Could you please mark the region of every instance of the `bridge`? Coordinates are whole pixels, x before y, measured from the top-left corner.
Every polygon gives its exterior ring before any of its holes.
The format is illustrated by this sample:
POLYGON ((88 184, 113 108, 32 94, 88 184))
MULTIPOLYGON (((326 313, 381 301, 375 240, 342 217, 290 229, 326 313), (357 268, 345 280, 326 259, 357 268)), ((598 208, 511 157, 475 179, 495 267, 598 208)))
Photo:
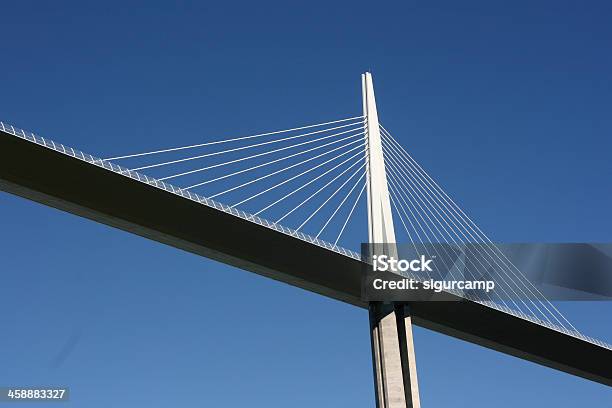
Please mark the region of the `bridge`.
MULTIPOLYGON (((4 191, 273 279, 369 310, 377 406, 383 407, 420 406, 412 324, 607 385, 612 385, 612 345, 580 333, 526 278, 378 120, 371 74, 362 75, 363 115, 294 128, 106 158, 96 157, 0 121, 0 188, 4 191), (389 304, 365 301, 362 295, 362 277, 368 260, 362 253, 343 247, 340 242, 349 240, 351 224, 363 225, 356 214, 365 208, 368 215, 367 242, 394 245, 400 232, 417 251, 428 251, 426 243, 442 243, 446 245, 477 244, 481 257, 468 268, 474 277, 484 270, 495 275, 497 285, 507 295, 498 298, 450 291, 440 293, 436 300, 389 304), (175 169, 169 174, 155 173, 167 169, 175 169), (163 161, 149 161, 162 156, 163 161)), ((121 130, 108 128, 110 134, 121 130)))

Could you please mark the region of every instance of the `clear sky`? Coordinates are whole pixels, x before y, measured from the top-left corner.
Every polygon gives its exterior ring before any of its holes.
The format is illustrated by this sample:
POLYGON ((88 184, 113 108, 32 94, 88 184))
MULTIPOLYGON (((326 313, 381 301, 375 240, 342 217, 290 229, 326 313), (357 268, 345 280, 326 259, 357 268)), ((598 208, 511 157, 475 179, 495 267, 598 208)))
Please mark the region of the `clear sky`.
MULTIPOLYGON (((490 235, 498 241, 612 242, 611 152, 612 148, 612 8, 607 1, 430 1, 425 5, 410 1, 382 4, 371 2, 155 2, 105 3, 19 1, 2 4, 0 119, 93 154, 106 156, 320 122, 361 114, 360 73, 373 71, 381 121, 490 235)), ((72 389, 72 407, 250 406, 307 407, 373 406, 374 399, 367 315, 365 311, 2 193, 0 197, 0 324, 0 385, 66 385, 72 389)), ((423 407, 612 407, 612 391, 604 386, 417 328, 415 341, 423 407)), ((565 315, 587 334, 612 342, 611 303, 560 303, 565 315)))

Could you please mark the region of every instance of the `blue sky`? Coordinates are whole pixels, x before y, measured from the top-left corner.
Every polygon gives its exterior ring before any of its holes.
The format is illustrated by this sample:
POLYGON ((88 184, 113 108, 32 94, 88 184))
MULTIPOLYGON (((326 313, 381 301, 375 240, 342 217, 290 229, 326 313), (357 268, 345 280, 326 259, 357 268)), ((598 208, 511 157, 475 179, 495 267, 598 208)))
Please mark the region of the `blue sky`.
MULTIPOLYGON (((388 3, 342 2, 200 4, 196 2, 106 2, 102 5, 21 1, 3 5, 0 119, 96 155, 106 156, 308 124, 361 114, 360 72, 373 70, 381 121, 496 241, 611 242, 612 104, 611 6, 604 2, 552 1, 388 3)), ((373 392, 367 312, 5 194, 0 194, 0 258, 1 288, 0 385, 68 385, 73 393, 71 405, 93 407, 122 406, 373 406, 373 392), (232 286, 232 297, 220 289, 232 286)), ((417 328, 415 341, 423 406, 530 407, 611 406, 612 394, 609 388, 417 328)), ((612 341, 611 303, 570 303, 558 305, 582 332, 612 341)))

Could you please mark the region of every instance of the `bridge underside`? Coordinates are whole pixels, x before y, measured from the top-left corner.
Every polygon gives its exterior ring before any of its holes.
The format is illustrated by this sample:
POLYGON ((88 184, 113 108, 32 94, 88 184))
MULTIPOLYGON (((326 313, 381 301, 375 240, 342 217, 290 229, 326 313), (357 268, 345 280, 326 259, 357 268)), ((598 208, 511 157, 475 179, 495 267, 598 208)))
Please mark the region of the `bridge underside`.
MULTIPOLYGON (((368 305, 361 300, 362 263, 354 259, 156 188, 0 131, 0 189, 23 197, 187 251, 364 308, 368 305)), ((612 353, 605 348, 468 300, 457 301, 456 297, 448 295, 449 302, 413 302, 410 307, 414 323, 422 327, 608 385, 612 385, 612 353)))

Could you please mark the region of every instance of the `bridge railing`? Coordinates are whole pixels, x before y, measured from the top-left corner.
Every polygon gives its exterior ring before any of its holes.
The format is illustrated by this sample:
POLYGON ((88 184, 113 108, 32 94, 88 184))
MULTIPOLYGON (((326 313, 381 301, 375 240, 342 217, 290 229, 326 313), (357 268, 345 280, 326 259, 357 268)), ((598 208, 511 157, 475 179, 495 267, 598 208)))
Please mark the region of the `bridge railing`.
MULTIPOLYGON (((82 152, 78 150, 23 130, 0 121, 0 130, 12 135, 86 162, 143 183, 150 185, 168 192, 233 215, 243 219, 324 248, 360 261, 364 261, 360 253, 338 246, 273 222, 227 205, 215 201, 172 185, 105 160, 82 152)), ((491 301, 483 301, 468 293, 462 293, 458 291, 448 291, 448 292, 525 320, 580 339, 605 348, 612 350, 612 345, 598 339, 565 328, 515 310, 491 301)))
POLYGON ((233 215, 246 220, 327 249, 358 260, 362 260, 361 254, 356 252, 289 228, 236 208, 226 205, 173 185, 115 164, 111 162, 82 152, 78 150, 34 134, 4 123, 0 121, 0 129, 13 135, 72 157, 106 169, 130 178, 150 185, 199 203, 233 215))

